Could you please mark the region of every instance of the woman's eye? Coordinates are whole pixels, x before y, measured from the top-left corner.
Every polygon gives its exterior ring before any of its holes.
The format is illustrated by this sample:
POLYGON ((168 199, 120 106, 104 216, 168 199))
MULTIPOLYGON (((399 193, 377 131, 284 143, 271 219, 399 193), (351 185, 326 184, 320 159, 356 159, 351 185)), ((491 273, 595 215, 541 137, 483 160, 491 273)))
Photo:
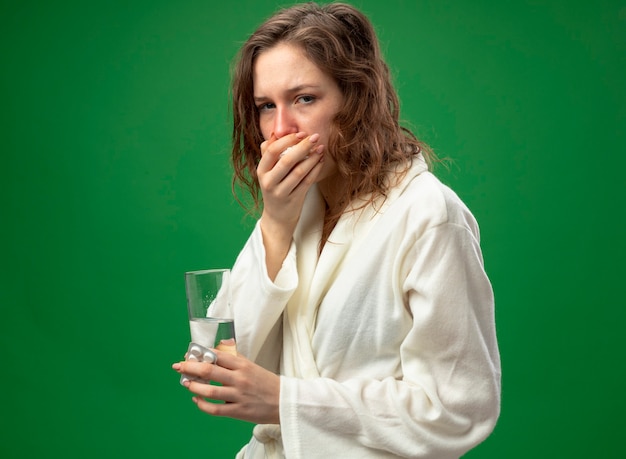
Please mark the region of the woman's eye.
POLYGON ((257 108, 259 112, 266 111, 271 109, 275 107, 275 105, 271 103, 263 103, 265 104, 258 105, 257 108))
POLYGON ((310 95, 304 95, 298 97, 297 101, 304 104, 308 104, 312 103, 315 99, 315 97, 310 95))

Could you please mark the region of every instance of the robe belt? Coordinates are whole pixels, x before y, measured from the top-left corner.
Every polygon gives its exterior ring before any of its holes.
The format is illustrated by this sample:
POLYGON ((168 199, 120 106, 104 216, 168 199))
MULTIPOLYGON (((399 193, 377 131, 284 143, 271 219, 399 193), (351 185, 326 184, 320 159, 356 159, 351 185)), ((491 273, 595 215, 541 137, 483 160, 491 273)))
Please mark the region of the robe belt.
POLYGON ((280 425, 274 424, 263 424, 261 425, 256 425, 253 430, 253 435, 257 441, 263 444, 265 449, 265 457, 269 459, 280 458, 284 457, 283 451, 281 430, 280 425))

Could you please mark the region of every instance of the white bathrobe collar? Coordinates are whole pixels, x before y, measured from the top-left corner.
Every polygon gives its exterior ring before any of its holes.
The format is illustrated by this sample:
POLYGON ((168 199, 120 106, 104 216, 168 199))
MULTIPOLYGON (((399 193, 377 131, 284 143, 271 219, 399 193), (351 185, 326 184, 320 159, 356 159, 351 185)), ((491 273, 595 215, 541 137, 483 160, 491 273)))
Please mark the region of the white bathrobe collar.
POLYGON ((319 306, 350 253, 356 250, 383 213, 402 193, 412 180, 428 168, 420 154, 414 161, 397 186, 393 186, 386 197, 377 198, 374 203, 361 208, 360 202, 353 203, 341 217, 329 237, 319 257, 318 252, 321 236, 325 205, 320 192, 316 186, 312 187, 307 195, 300 220, 293 236, 297 249, 297 268, 299 275, 298 286, 287 305, 284 316, 284 338, 285 342, 281 367, 282 374, 306 379, 320 377, 311 345, 319 306))

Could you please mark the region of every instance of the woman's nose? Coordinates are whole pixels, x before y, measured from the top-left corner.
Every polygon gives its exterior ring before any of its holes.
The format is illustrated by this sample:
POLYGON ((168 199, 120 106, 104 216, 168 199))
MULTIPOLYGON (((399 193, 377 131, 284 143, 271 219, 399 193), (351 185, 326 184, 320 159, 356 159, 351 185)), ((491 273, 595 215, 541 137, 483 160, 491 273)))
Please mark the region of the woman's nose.
POLYGON ((294 118, 287 107, 277 107, 276 111, 276 115, 274 121, 273 131, 277 139, 286 135, 298 132, 298 128, 296 122, 294 118))

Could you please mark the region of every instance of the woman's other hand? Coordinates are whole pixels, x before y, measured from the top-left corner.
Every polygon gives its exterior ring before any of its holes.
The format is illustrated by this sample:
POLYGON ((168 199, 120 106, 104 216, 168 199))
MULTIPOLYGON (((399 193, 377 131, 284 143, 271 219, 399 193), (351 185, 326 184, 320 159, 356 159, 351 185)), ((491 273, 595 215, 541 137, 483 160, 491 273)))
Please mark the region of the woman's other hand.
POLYGON ((295 134, 290 134, 278 139, 274 136, 261 144, 261 152, 262 156, 257 168, 257 174, 263 198, 263 210, 260 222, 266 254, 266 264, 269 277, 273 280, 277 274, 289 249, 295 228, 300 217, 306 194, 319 175, 322 166, 324 145, 317 145, 320 136, 316 134, 309 136, 302 132, 295 134))
POLYGON ((200 410, 214 416, 223 416, 250 422, 264 424, 279 424, 279 409, 280 377, 256 364, 242 356, 216 350, 213 350, 217 356, 217 364, 205 362, 184 361, 173 364, 172 368, 181 374, 188 376, 192 379, 199 379, 220 384, 217 385, 190 380, 183 384, 195 395, 192 399, 200 410))

